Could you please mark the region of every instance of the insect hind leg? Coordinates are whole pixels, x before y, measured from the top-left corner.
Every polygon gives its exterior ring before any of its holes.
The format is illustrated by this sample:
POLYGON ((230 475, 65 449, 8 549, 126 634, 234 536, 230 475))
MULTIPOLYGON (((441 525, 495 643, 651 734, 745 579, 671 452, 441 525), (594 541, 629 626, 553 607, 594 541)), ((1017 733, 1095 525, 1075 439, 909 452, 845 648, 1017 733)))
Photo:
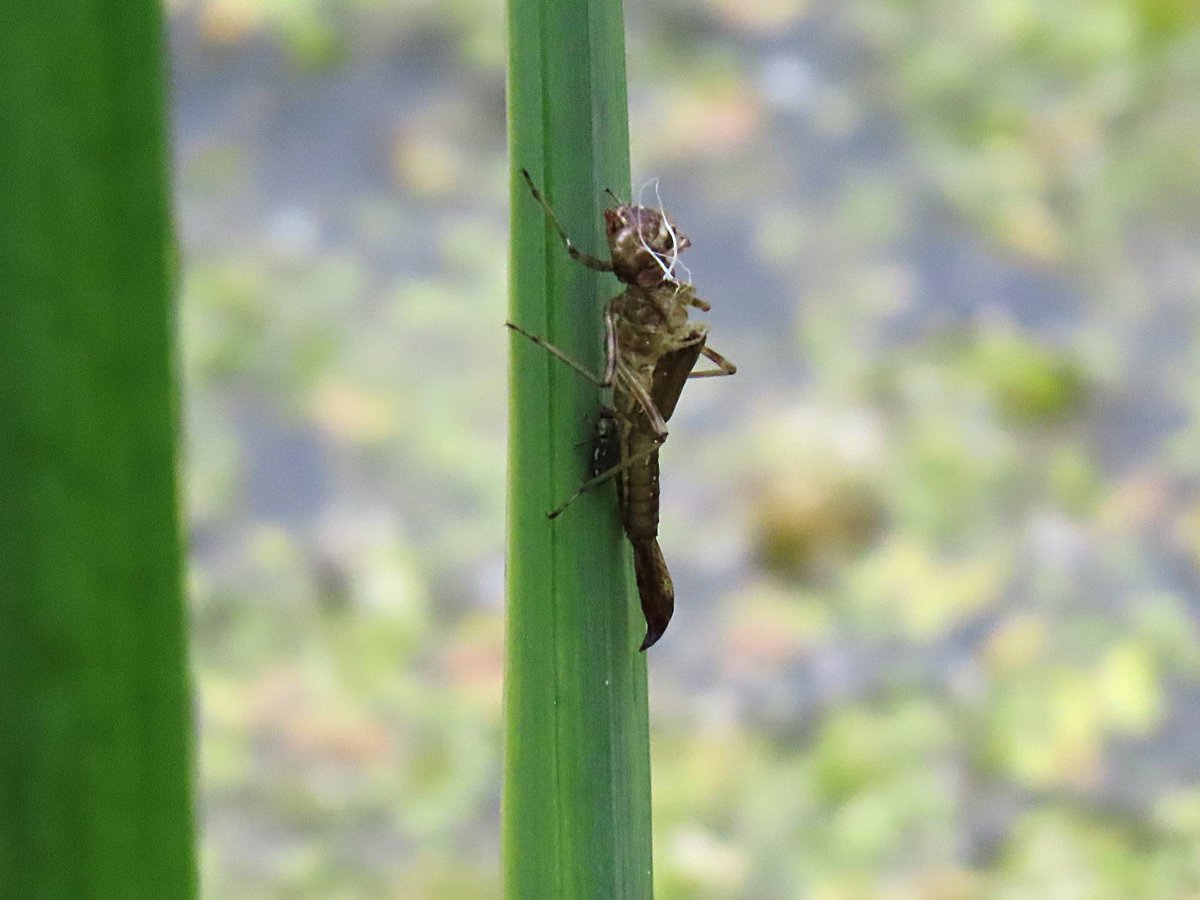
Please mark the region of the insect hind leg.
POLYGON ((659 449, 661 442, 656 442, 646 449, 610 468, 584 481, 575 492, 556 508, 545 513, 548 519, 555 519, 569 506, 584 493, 610 480, 626 470, 640 463, 659 449))

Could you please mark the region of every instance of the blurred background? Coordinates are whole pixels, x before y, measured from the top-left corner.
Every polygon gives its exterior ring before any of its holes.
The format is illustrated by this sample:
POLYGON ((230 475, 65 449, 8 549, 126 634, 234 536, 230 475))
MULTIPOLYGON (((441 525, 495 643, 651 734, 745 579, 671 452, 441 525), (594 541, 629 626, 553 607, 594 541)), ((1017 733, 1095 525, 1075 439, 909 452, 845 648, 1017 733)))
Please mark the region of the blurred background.
MULTIPOLYGON (((665 205, 695 244, 685 260, 711 312, 713 345, 739 365, 738 377, 689 387, 664 454, 663 544, 681 599, 671 631, 650 656, 656 879, 661 898, 1200 897, 1200 41, 1200 9, 1190 0, 656 0, 627 6, 634 187, 657 176, 665 205)), ((506 183, 502 0, 178 0, 170 4, 178 217, 182 241, 193 653, 199 688, 203 880, 208 897, 497 897, 504 494, 506 183)))

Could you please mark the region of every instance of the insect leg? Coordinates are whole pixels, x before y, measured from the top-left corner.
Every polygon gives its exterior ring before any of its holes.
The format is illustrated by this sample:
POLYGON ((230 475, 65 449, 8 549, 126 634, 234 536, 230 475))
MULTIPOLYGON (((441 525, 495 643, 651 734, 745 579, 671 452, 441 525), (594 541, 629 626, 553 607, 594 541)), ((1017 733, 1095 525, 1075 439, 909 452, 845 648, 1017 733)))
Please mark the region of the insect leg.
POLYGON ((568 498, 556 508, 546 513, 548 519, 554 519, 559 515, 575 500, 585 492, 615 477, 622 472, 643 461, 659 449, 661 442, 656 442, 643 451, 633 456, 587 480, 568 498))
POLYGON ((614 382, 618 357, 618 346, 615 314, 609 305, 604 314, 606 361, 604 380, 606 385, 610 385, 614 382))
POLYGON ((658 443, 662 443, 668 435, 665 419, 644 386, 639 381, 634 373, 618 359, 617 364, 617 373, 634 398, 645 413, 654 432, 658 443))
POLYGON ((505 322, 506 327, 524 336, 535 344, 542 347, 570 367, 579 374, 600 387, 606 388, 611 386, 611 380, 599 377, 587 370, 584 366, 544 339, 511 322, 505 322))
POLYGON ((701 350, 702 354, 716 364, 719 368, 692 372, 687 376, 690 378, 727 376, 737 373, 737 367, 712 348, 706 346, 701 350))
MULTIPOLYGON (((704 345, 707 339, 707 329, 696 329, 686 338, 672 346, 672 351, 682 350, 682 349, 694 347, 698 345, 704 345)), ((702 350, 697 352, 703 352, 702 350)))
POLYGON ((613 262, 603 260, 586 253, 577 248, 561 225, 552 209, 534 183, 528 171, 522 168, 521 172, 534 198, 543 208, 549 221, 562 241, 569 256, 576 261, 593 270, 605 272, 613 272, 613 262))

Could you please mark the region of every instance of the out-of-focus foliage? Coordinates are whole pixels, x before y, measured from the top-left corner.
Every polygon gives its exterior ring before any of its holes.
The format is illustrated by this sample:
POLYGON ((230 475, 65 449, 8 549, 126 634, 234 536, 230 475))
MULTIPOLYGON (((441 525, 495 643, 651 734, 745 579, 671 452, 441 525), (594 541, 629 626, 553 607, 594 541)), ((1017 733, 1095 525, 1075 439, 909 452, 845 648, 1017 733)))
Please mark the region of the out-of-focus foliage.
MULTIPOLYGON (((657 888, 667 897, 1186 897, 1200 891, 1200 741, 1200 576, 1200 179, 1200 11, 1181 0, 1078 2, 906 0, 664 0, 627 11, 635 187, 650 176, 693 245, 686 258, 700 293, 714 303, 712 344, 740 365, 737 377, 689 385, 664 452, 663 544, 681 597, 672 631, 651 657, 657 888)), ((174 22, 193 537, 193 601, 202 702, 206 888, 211 895, 492 897, 497 893, 503 405, 504 161, 501 4, 179 0, 174 22)))

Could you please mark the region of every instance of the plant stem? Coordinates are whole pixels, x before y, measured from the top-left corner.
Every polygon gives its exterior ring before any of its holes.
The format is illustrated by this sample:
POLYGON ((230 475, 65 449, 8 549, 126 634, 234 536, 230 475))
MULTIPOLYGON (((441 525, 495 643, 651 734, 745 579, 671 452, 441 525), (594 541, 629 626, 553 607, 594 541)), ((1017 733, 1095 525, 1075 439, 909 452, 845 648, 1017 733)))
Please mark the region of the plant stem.
POLYGON ((17 0, 8 6, 0 34, 0 431, 0 830, 0 885, 9 897, 188 898, 195 892, 191 791, 189 714, 175 473, 177 406, 171 348, 173 312, 164 112, 163 22, 155 0, 17 0))
MULTIPOLYGON (((552 523, 544 515, 584 479, 588 453, 585 446, 598 415, 598 389, 540 348, 515 333, 511 338, 505 780, 503 822, 505 884, 508 897, 651 897, 649 757, 644 656, 636 652, 645 627, 633 597, 629 549, 621 533, 612 487, 583 496, 552 523)), ((607 257, 603 229, 604 187, 629 196, 628 134, 622 13, 619 0, 509 0, 509 107, 511 186, 510 318, 598 372, 601 367, 601 310, 618 283, 571 262, 518 172, 527 168, 581 249, 607 257)))

